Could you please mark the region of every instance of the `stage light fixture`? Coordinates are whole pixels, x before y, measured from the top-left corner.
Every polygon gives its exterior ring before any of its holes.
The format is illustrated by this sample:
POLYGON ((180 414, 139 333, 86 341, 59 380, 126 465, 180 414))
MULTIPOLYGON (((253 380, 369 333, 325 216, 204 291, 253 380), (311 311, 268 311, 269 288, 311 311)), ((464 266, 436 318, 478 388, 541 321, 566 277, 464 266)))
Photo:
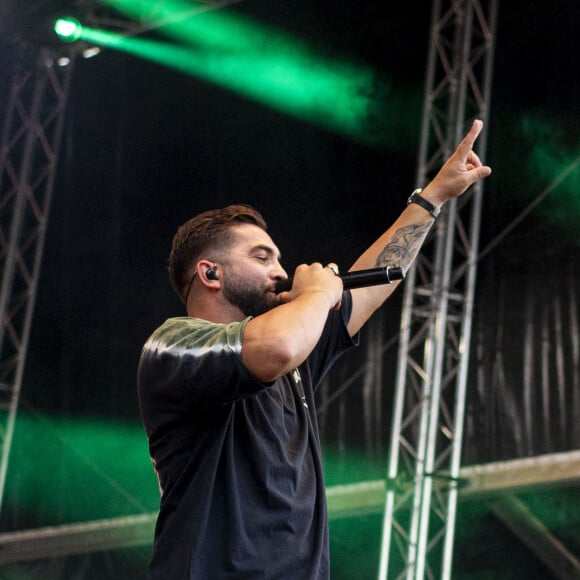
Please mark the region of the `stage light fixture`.
POLYGON ((71 17, 57 19, 54 25, 54 30, 61 40, 65 42, 76 42, 81 37, 83 28, 79 21, 71 17))

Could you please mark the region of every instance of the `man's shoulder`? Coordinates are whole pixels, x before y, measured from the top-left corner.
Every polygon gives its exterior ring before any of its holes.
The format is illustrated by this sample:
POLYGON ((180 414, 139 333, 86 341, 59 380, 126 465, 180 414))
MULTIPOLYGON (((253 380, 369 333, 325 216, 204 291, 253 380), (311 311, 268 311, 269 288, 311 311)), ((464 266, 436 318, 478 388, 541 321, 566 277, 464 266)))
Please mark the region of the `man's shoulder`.
POLYGON ((188 349, 197 346, 220 343, 229 344, 241 344, 244 328, 249 319, 227 324, 217 323, 202 319, 184 316, 170 318, 164 321, 152 334, 145 345, 146 349, 164 347, 188 349))

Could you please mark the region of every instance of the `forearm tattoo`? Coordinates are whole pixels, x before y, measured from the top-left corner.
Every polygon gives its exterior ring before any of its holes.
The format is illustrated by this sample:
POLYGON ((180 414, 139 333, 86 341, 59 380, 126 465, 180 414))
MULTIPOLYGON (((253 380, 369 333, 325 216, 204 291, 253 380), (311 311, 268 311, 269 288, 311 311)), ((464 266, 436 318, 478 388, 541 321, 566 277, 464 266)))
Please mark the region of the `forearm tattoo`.
POLYGON ((416 224, 403 227, 397 230, 389 242, 377 257, 376 263, 376 267, 383 267, 387 266, 408 268, 416 256, 431 226, 430 222, 424 224, 416 224))

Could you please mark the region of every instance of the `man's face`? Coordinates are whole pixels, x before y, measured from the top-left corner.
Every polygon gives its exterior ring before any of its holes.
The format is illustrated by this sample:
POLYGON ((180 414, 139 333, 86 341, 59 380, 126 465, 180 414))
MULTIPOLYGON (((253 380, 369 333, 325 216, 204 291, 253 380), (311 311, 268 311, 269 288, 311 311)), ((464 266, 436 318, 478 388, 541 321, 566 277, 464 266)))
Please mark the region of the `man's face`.
POLYGON ((268 234, 258 227, 250 224, 242 224, 234 227, 234 240, 227 261, 224 265, 223 286, 223 294, 227 301, 236 307, 246 316, 258 316, 266 312, 279 304, 278 297, 273 291, 275 282, 280 279, 286 279, 287 275, 280 263, 280 253, 268 234))

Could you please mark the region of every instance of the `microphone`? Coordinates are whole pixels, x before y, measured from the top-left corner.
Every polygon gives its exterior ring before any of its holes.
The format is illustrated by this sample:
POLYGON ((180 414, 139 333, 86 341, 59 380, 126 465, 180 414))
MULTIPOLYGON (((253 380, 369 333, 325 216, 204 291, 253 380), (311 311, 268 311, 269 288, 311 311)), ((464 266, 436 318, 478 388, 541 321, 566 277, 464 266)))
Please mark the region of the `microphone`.
MULTIPOLYGON (((354 271, 339 276, 343 282, 344 289, 351 289, 383 284, 389 284, 395 281, 405 279, 406 273, 404 267, 384 267, 378 268, 354 271)), ((275 285, 275 292, 278 293, 289 291, 292 286, 293 278, 277 281, 275 285)))

